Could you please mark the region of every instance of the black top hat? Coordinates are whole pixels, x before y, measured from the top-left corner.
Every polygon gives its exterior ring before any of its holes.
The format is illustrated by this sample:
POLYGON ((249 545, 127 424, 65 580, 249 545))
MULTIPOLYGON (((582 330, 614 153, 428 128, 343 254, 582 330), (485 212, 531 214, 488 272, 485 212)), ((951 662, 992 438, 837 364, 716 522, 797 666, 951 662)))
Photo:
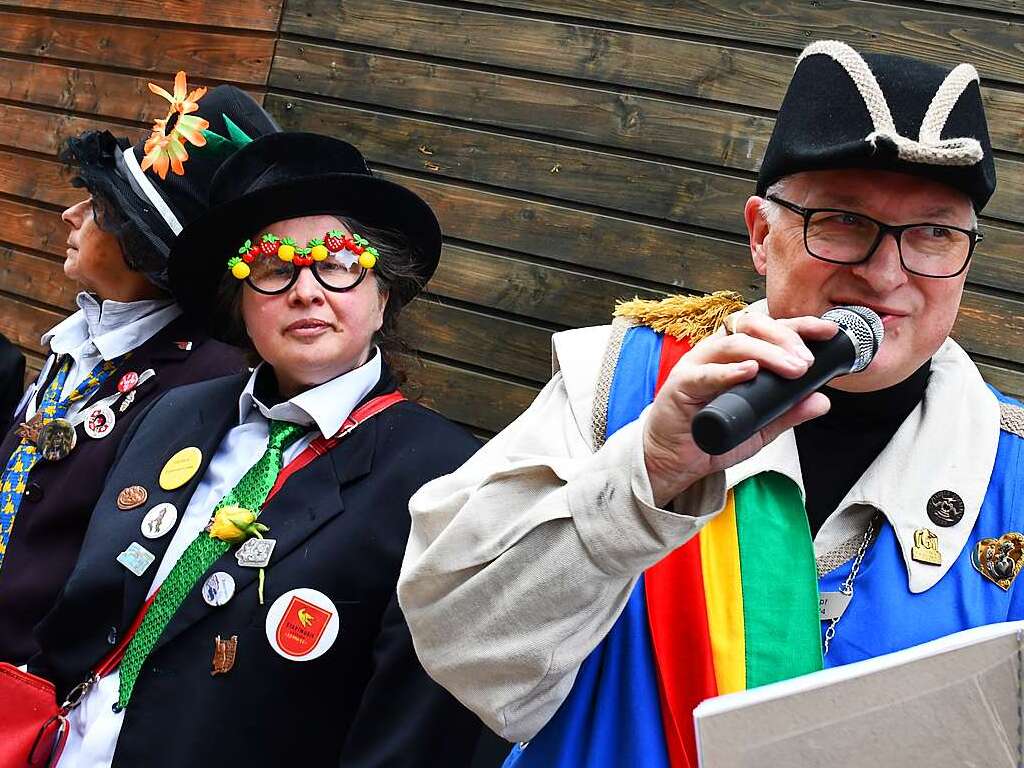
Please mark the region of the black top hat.
POLYGON ((230 158, 216 173, 210 189, 210 210, 187 226, 175 243, 170 254, 169 273, 172 289, 185 310, 205 322, 211 335, 222 338, 223 332, 215 321, 218 286, 228 274, 227 260, 238 253, 239 246, 269 224, 292 218, 324 214, 350 217, 364 225, 396 232, 404 236, 414 251, 416 280, 391 287, 393 296, 404 304, 432 277, 440 257, 442 237, 438 220, 427 203, 407 188, 373 175, 360 152, 350 144, 328 136, 298 132, 284 132, 257 139, 230 158))
MULTIPOLYGON (((135 227, 151 247, 148 260, 136 254, 125 253, 130 265, 147 275, 151 281, 163 288, 167 287, 167 260, 172 244, 181 230, 206 209, 208 189, 215 173, 239 146, 229 141, 210 141, 203 147, 188 146, 188 159, 184 164, 184 175, 169 173, 162 179, 153 170, 141 171, 148 136, 131 146, 127 139, 117 139, 107 131, 89 131, 68 141, 63 158, 76 167, 75 186, 83 186, 116 208, 118 213, 135 227)), ((238 129, 252 139, 280 130, 272 118, 248 94, 233 86, 222 84, 197 100, 198 111, 191 113, 208 121, 209 129, 221 137, 240 136, 238 129)))
POLYGON ((759 171, 757 191, 762 197, 771 184, 788 175, 804 171, 858 168, 897 171, 932 179, 966 193, 980 212, 995 190, 995 168, 976 68, 964 63, 951 70, 915 59, 886 54, 860 54, 844 42, 830 40, 811 43, 800 56, 759 171))

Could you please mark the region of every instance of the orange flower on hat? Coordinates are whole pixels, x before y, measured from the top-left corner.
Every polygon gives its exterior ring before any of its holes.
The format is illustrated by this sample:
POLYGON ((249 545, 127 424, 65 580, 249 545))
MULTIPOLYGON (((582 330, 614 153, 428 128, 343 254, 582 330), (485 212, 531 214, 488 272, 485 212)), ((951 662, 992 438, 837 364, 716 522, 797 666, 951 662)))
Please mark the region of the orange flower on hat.
POLYGON ((184 175, 183 163, 188 159, 185 141, 197 147, 205 146, 206 139, 202 132, 210 126, 208 121, 191 113, 198 110, 198 101, 208 91, 204 86, 188 92, 185 71, 179 71, 176 76, 173 95, 153 83, 148 84, 152 92, 165 98, 171 105, 165 118, 155 120, 152 133, 144 147, 145 155, 140 165, 143 172, 151 166, 161 179, 165 179, 169 167, 176 175, 184 175))

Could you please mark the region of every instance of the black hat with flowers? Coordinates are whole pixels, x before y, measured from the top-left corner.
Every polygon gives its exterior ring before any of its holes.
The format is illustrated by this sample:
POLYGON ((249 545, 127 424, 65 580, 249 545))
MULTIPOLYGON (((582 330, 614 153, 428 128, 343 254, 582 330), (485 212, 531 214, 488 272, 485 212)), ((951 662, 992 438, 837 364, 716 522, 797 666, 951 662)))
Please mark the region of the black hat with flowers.
POLYGON ((977 72, 969 63, 949 68, 906 57, 887 54, 861 54, 842 41, 824 40, 811 43, 800 55, 758 174, 757 191, 762 197, 770 185, 787 175, 812 170, 864 169, 897 171, 934 180, 964 192, 980 212, 995 190, 996 172, 977 72))
MULTIPOLYGON (((172 247, 168 269, 172 291, 186 311, 206 322, 208 333, 218 338, 228 338, 217 323, 223 309, 216 306, 222 280, 232 279, 230 273, 243 280, 249 269, 242 260, 255 258, 259 249, 248 241, 272 223, 307 216, 330 215, 353 220, 361 225, 396 234, 408 244, 412 259, 411 275, 390 283, 391 297, 403 304, 412 299, 430 278, 438 265, 443 238, 438 220, 429 205, 411 190, 371 173, 362 154, 350 143, 324 135, 290 131, 260 137, 239 151, 220 167, 210 186, 210 208, 185 228, 172 247)), ((333 252, 349 250, 361 255, 360 264, 371 269, 375 262, 386 262, 386 254, 377 255, 375 248, 362 237, 353 242, 334 236, 327 239, 326 247, 333 252)), ((286 260, 311 264, 315 255, 291 253, 286 260)), ((376 263, 382 274, 386 274, 387 263, 376 263)))
POLYGON ((74 169, 73 185, 85 188, 93 195, 100 224, 120 237, 128 266, 142 273, 159 288, 168 289, 167 260, 173 243, 184 227, 206 210, 209 186, 217 170, 233 153, 257 137, 281 131, 272 118, 246 92, 230 85, 188 90, 184 71, 177 74, 173 94, 151 83, 149 88, 170 103, 165 117, 156 120, 151 134, 133 144, 106 131, 89 131, 68 140, 61 158, 74 169))

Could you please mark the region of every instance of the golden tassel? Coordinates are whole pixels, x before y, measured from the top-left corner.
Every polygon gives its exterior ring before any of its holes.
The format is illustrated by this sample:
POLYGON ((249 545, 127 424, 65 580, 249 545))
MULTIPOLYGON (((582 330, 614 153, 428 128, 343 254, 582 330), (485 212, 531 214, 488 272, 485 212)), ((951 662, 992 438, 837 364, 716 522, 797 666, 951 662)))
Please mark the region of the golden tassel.
POLYGON ((631 319, 638 324, 680 339, 687 338, 692 344, 715 332, 727 316, 745 308, 746 304, 738 293, 730 291, 719 291, 708 295, 694 296, 675 295, 659 300, 643 300, 638 298, 628 301, 619 301, 613 316, 631 319))

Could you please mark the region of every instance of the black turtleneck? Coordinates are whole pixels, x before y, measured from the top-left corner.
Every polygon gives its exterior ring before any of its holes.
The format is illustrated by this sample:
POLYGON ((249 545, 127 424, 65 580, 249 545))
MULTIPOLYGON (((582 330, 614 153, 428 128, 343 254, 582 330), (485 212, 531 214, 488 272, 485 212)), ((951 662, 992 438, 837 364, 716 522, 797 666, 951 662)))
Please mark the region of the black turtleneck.
POLYGON ((831 402, 831 409, 826 415, 796 427, 795 431, 806 496, 806 509, 813 537, 836 508, 846 494, 888 443, 899 427, 922 399, 930 373, 930 360, 905 380, 887 389, 864 393, 850 393, 829 388, 823 390, 831 402))

